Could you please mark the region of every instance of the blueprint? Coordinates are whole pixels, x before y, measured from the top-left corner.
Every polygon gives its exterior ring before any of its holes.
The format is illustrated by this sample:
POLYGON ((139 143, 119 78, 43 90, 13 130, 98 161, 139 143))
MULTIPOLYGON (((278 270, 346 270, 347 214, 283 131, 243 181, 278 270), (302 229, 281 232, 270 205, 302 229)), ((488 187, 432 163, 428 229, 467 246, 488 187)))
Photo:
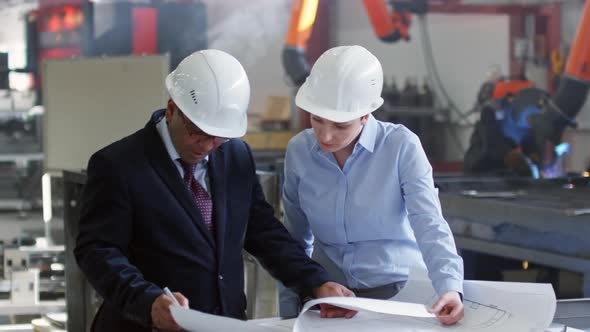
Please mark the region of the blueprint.
POLYGON ((464 281, 464 297, 465 317, 454 326, 442 326, 428 310, 438 298, 424 270, 412 270, 408 282, 398 295, 389 300, 379 300, 359 298, 345 298, 341 297, 317 299, 307 303, 296 320, 254 320, 248 322, 201 313, 197 311, 176 307, 172 308, 173 317, 185 330, 204 332, 210 331, 221 332, 251 331, 284 332, 290 331, 299 332, 332 332, 365 331, 375 332, 396 330, 409 332, 464 331, 498 332, 502 331, 537 332, 546 331, 552 321, 556 307, 555 295, 551 285, 543 284, 475 281, 464 281), (359 311, 352 319, 341 318, 321 318, 318 311, 312 309, 318 303, 327 303, 359 311))
POLYGON ((172 306, 170 307, 172 315, 177 324, 187 331, 202 332, 258 332, 285 332, 285 330, 275 326, 263 326, 250 322, 219 316, 208 314, 178 306, 172 306))
POLYGON ((365 330, 373 332, 399 328, 405 331, 480 331, 484 332, 507 331, 542 332, 549 326, 555 313, 556 303, 555 295, 551 285, 547 284, 471 281, 464 281, 464 298, 465 316, 458 324, 451 326, 442 326, 432 315, 428 316, 423 313, 435 303, 438 298, 425 270, 413 269, 405 286, 396 296, 389 301, 375 300, 371 305, 363 304, 362 300, 354 298, 342 298, 335 303, 329 299, 318 299, 313 303, 323 302, 358 310, 360 312, 352 319, 322 319, 317 312, 310 311, 307 304, 295 323, 294 332, 306 331, 343 332, 365 330), (392 302, 405 307, 406 310, 382 310, 392 304, 380 305, 376 302, 392 302), (423 306, 421 311, 416 305, 423 306), (382 308, 377 311, 374 306, 382 308))

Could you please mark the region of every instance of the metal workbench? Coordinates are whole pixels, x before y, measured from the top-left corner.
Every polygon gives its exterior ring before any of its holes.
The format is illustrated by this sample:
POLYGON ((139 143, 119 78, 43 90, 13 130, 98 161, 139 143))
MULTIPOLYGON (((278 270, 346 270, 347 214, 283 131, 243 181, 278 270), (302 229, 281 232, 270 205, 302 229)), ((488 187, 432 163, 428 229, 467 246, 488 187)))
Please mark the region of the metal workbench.
POLYGON ((584 280, 583 290, 585 296, 590 296, 590 241, 586 241, 590 233, 590 178, 579 178, 544 180, 534 180, 522 178, 437 177, 435 181, 440 190, 439 195, 444 215, 452 228, 458 248, 498 256, 528 261, 550 267, 582 273, 584 280), (490 229, 484 237, 474 231, 476 227, 490 229), (464 227, 452 227, 459 223, 464 227), (496 233, 504 228, 504 233, 496 233))
POLYGON ((585 298, 583 299, 561 300, 557 303, 556 312, 554 318, 554 322, 586 331, 590 331, 590 298, 585 298))

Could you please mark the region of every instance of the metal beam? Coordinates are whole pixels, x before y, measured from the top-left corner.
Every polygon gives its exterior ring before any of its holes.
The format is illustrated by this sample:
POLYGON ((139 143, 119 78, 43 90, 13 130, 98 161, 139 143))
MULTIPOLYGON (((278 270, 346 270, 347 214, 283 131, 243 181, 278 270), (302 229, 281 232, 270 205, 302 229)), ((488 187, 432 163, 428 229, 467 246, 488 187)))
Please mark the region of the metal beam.
POLYGON ((525 260, 546 266, 577 272, 586 273, 590 271, 590 258, 585 258, 562 255, 544 251, 536 250, 510 245, 460 236, 454 236, 458 248, 492 255, 520 260, 525 260))

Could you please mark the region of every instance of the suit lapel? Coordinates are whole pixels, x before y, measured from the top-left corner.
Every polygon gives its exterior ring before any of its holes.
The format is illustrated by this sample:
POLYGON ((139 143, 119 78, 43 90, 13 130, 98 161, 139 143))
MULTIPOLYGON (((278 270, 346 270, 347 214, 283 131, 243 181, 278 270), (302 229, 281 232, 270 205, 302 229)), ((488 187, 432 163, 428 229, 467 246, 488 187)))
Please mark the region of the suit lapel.
POLYGON ((223 145, 209 155, 208 171, 210 184, 210 190, 213 203, 213 220, 215 223, 217 239, 217 256, 219 266, 221 266, 223 254, 226 229, 226 214, 227 210, 226 193, 225 168, 224 147, 223 145))
POLYGON ((154 116, 151 121, 145 126, 146 148, 146 153, 150 163, 168 187, 175 197, 191 217, 193 223, 207 240, 211 247, 215 249, 215 242, 211 233, 207 228, 202 218, 199 210, 179 175, 178 170, 170 158, 155 126, 154 116))

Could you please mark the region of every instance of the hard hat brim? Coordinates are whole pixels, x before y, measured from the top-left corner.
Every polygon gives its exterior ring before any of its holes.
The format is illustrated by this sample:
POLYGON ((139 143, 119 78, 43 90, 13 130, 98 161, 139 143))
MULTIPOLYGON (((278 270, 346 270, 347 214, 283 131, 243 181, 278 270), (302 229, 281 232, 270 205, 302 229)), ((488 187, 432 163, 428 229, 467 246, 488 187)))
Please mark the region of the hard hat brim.
POLYGON ((189 118, 197 127, 206 133, 212 136, 227 138, 239 138, 245 135, 247 130, 247 116, 248 115, 244 114, 241 119, 239 124, 231 128, 221 128, 208 125, 202 122, 197 121, 193 121, 193 120, 189 118))
POLYGON ((379 98, 374 107, 365 109, 360 109, 356 111, 345 112, 326 107, 318 104, 306 98, 309 94, 305 91, 308 87, 305 83, 299 90, 296 96, 295 101, 296 105, 303 110, 320 117, 336 123, 344 123, 356 119, 373 112, 380 107, 384 102, 383 98, 379 98))

